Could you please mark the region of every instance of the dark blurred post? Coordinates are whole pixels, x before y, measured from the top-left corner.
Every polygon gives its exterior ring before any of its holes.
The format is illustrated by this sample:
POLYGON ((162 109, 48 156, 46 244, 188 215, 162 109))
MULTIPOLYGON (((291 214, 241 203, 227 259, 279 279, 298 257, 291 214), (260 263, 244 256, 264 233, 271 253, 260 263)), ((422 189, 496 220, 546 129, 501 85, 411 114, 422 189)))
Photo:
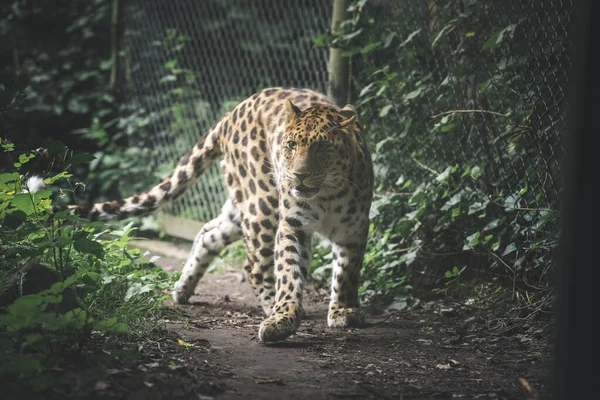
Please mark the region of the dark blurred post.
POLYGON ((600 177, 598 173, 600 122, 600 62, 598 51, 600 27, 596 18, 600 12, 600 3, 596 0, 576 2, 578 8, 575 15, 578 23, 575 28, 575 62, 571 72, 570 123, 566 138, 567 151, 561 221, 563 229, 561 243, 561 257, 557 277, 557 332, 554 371, 552 386, 554 399, 590 399, 599 397, 599 362, 597 356, 600 329, 598 301, 600 297, 598 290, 600 283, 596 278, 600 267, 598 249, 600 224, 598 220, 600 204, 598 200, 600 177))
POLYGON ((111 63, 112 61, 109 85, 111 89, 115 89, 117 80, 118 67, 119 57, 118 55, 119 49, 118 41, 119 37, 119 29, 120 9, 119 0, 113 0, 112 4, 111 23, 111 63))
MULTIPOLYGON (((343 106, 349 102, 349 58, 341 55, 343 49, 334 47, 330 47, 329 74, 328 91, 327 95, 339 106, 343 106)), ((351 18, 352 14, 346 11, 350 4, 350 0, 333 0, 333 7, 331 29, 333 36, 335 36, 342 32, 340 25, 343 21, 351 18)))

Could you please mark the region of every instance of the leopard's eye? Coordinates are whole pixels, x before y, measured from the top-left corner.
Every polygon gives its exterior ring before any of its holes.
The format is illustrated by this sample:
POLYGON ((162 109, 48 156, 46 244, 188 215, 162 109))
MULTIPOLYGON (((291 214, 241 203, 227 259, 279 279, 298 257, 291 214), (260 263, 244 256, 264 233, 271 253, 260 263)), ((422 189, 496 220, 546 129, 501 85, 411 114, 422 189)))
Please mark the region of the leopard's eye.
POLYGON ((293 150, 297 148, 297 142, 293 141, 288 141, 287 144, 289 149, 293 150))

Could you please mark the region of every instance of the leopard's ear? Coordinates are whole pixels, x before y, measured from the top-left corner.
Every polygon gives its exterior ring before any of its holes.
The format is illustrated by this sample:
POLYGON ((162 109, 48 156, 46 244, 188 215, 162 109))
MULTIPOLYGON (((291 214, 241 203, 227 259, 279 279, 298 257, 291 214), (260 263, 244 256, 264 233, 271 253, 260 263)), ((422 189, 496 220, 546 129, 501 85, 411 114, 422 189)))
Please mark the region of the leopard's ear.
POLYGON ((286 121, 289 123, 293 122, 298 116, 301 112, 301 110, 289 100, 287 100, 286 103, 286 121))
POLYGON ((340 111, 340 113, 344 119, 340 122, 339 127, 344 127, 350 125, 356 121, 357 114, 356 110, 352 105, 348 104, 345 106, 340 111))

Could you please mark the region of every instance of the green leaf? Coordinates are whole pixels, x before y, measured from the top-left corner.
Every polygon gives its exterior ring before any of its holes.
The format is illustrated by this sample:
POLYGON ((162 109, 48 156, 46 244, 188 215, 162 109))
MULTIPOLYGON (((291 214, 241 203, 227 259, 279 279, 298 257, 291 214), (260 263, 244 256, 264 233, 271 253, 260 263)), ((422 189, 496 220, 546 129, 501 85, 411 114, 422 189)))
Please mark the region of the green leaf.
POLYGON ((379 115, 381 117, 385 117, 389 112, 392 107, 392 104, 389 104, 385 106, 380 110, 379 115))
POLYGON ((495 219, 491 221, 481 230, 484 231, 490 230, 495 228, 500 224, 501 220, 499 219, 495 219))
POLYGON ((527 194, 528 189, 528 185, 526 184, 524 188, 521 189, 518 193, 519 196, 521 196, 525 194, 526 192, 527 194))
POLYGON ((160 83, 171 82, 175 82, 177 79, 178 78, 174 75, 167 75, 163 77, 159 80, 160 83))
POLYGON ((501 30, 491 35, 487 41, 483 44, 482 49, 485 50, 493 47, 497 45, 501 30))
POLYGON ((368 93, 376 87, 376 83, 374 81, 363 88, 359 94, 359 97, 362 97, 368 93))
POLYGON ((340 38, 344 40, 348 41, 356 37, 362 33, 363 29, 361 28, 355 31, 344 35, 340 35, 340 38))
POLYGON ((473 179, 478 179, 482 174, 481 168, 478 166, 474 166, 471 168, 470 175, 473 179))
POLYGON ((403 47, 410 43, 413 39, 417 35, 422 31, 422 28, 420 28, 415 31, 414 31, 397 47, 403 47))
POLYGON ((469 206, 468 213, 468 215, 470 215, 480 211, 485 210, 489 202, 487 199, 483 199, 481 202, 477 201, 472 202, 469 206))
POLYGON ((100 70, 105 71, 109 70, 112 67, 113 63, 112 59, 108 59, 101 62, 99 65, 100 70))
POLYGON ((35 157, 33 154, 21 154, 19 157, 19 161, 15 163, 14 164, 15 168, 19 168, 20 167, 24 164, 28 162, 30 160, 35 157))
POLYGON ((169 69, 174 68, 177 64, 177 59, 176 59, 168 61, 164 64, 164 68, 169 69))
POLYGON ((444 132, 448 132, 450 131, 454 128, 455 124, 453 123, 448 123, 440 126, 440 131, 444 132))
POLYGON ((500 246, 501 244, 501 240, 499 237, 498 240, 494 243, 493 243, 491 247, 492 251, 496 251, 500 246))
POLYGON ((103 246, 99 243, 91 240, 84 237, 76 237, 73 242, 75 250, 79 251, 79 252, 88 254, 92 254, 99 258, 102 258, 104 254, 103 246))
POLYGON ((323 34, 318 36, 313 39, 313 46, 316 47, 316 48, 325 46, 329 38, 327 34, 323 34))
POLYGON ((444 182, 448 180, 449 176, 452 171, 452 167, 448 166, 443 172, 436 176, 435 180, 439 182, 444 182))
POLYGON ((29 295, 23 296, 14 301, 12 304, 7 307, 8 312, 13 315, 20 317, 32 317, 40 313, 41 309, 45 306, 44 300, 42 296, 38 294, 31 294, 29 295))
POLYGON ((2 225, 3 225, 11 229, 15 229, 24 222, 25 222, 27 218, 27 214, 24 211, 20 210, 15 210, 9 214, 5 217, 2 225))
POLYGON ((75 74, 75 78, 79 81, 85 81, 91 78, 95 77, 99 75, 97 71, 80 71, 82 72, 78 72, 75 74))
POLYGON ((67 106, 68 110, 74 113, 84 114, 89 112, 89 105, 81 99, 75 98, 71 98, 69 101, 67 106))
POLYGON ((496 32, 491 36, 489 37, 487 41, 483 44, 482 49, 483 50, 489 49, 494 47, 501 43, 506 37, 512 37, 516 28, 516 24, 510 24, 505 28, 501 30, 496 32))
POLYGON ((41 189, 34 193, 32 193, 34 200, 45 199, 49 199, 52 194, 52 190, 48 189, 41 189))
POLYGON ((20 194, 15 195, 11 201, 11 205, 17 209, 23 212, 27 215, 31 215, 35 213, 35 208, 30 194, 26 193, 20 194))
POLYGON ((383 48, 386 48, 390 46, 394 38, 395 37, 397 36, 395 32, 390 32, 392 33, 388 33, 383 40, 383 48))
POLYGON ((508 245, 502 254, 502 256, 505 256, 514 252, 518 249, 517 248, 514 242, 508 245))
POLYGON ((3 150, 6 152, 10 152, 14 151, 14 147, 15 148, 13 143, 4 143, 3 141, 2 146, 3 150))
POLYGON ((449 31, 455 27, 456 20, 453 20, 449 22, 450 23, 443 28, 442 28, 436 37, 432 42, 432 47, 435 47, 438 41, 449 31))
POLYGON ((404 96, 404 100, 410 100, 416 98, 421 94, 422 90, 420 87, 408 93, 404 96))
POLYGON ((67 179, 73 175, 71 174, 66 171, 63 171, 53 177, 48 178, 44 179, 44 183, 47 185, 50 185, 60 179, 67 179))
POLYGON ((68 246, 72 244, 73 242, 72 238, 68 236, 60 236, 56 241, 56 245, 63 248, 68 246))
POLYGON ((463 250, 468 250, 472 249, 479 244, 480 231, 477 232, 471 235, 466 238, 467 242, 463 247, 463 250))
POLYGON ((0 186, 7 185, 5 184, 11 183, 20 182, 20 174, 16 172, 12 172, 14 173, 4 173, 0 174, 0 186))

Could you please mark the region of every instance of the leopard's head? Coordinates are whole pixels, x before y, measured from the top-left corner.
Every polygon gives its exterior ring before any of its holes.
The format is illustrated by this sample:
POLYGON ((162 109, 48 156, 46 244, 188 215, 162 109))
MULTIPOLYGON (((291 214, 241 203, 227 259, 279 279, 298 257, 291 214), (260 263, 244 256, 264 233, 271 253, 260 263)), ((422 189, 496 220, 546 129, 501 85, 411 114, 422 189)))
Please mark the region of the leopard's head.
POLYGON ((287 104, 285 129, 279 137, 279 143, 281 151, 280 177, 279 184, 289 188, 291 194, 296 198, 310 199, 323 190, 339 188, 342 182, 347 178, 349 169, 352 164, 355 152, 358 129, 356 125, 356 112, 350 104, 339 110, 330 105, 324 104, 315 105, 302 111, 288 100, 287 104))

